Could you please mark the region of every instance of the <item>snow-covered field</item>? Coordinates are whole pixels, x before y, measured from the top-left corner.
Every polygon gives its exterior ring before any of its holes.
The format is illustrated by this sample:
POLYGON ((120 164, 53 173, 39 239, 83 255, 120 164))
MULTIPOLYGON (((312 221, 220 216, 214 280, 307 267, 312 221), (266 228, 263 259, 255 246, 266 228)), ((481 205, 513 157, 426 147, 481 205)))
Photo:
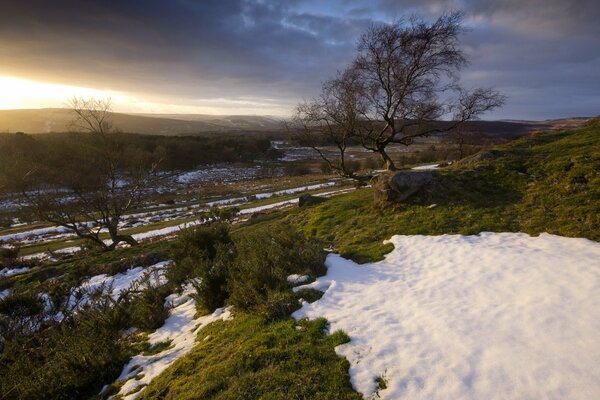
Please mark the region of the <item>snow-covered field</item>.
POLYGON ((327 256, 328 274, 308 286, 327 291, 319 301, 303 306, 293 317, 326 317, 330 322, 332 331, 343 329, 352 341, 337 348, 337 352, 349 359, 352 385, 368 398, 376 396, 375 377, 383 377, 387 382, 387 389, 379 391, 379 397, 387 399, 600 399, 600 244, 592 241, 543 234, 536 238, 520 233, 483 233, 476 236, 395 236, 390 240, 396 248, 381 262, 359 265, 335 255, 327 256))

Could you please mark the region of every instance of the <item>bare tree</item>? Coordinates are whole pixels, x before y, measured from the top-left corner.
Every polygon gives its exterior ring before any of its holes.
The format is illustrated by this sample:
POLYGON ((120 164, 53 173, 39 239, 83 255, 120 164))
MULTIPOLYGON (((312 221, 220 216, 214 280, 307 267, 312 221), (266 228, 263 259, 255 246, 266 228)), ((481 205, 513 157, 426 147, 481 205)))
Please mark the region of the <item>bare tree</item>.
MULTIPOLYGON (((388 146, 395 144, 410 146, 416 138, 454 130, 466 121, 475 119, 485 112, 500 106, 505 102, 504 96, 491 89, 476 89, 469 92, 459 87, 458 80, 459 72, 468 62, 460 46, 460 36, 463 32, 461 13, 454 12, 440 16, 434 23, 428 23, 416 18, 387 25, 373 26, 364 33, 359 40, 357 57, 347 70, 337 80, 352 76, 353 82, 349 88, 353 92, 354 101, 349 103, 355 107, 350 114, 355 115, 361 129, 352 129, 343 134, 337 133, 336 137, 352 137, 365 148, 379 154, 387 169, 395 171, 396 167, 388 152, 388 146), (442 119, 452 119, 450 124, 439 124, 442 119)), ((326 83, 321 93, 326 96, 330 89, 326 83)), ((307 116, 306 109, 299 108, 299 114, 307 116)), ((345 129, 341 123, 335 130, 345 129)), ((323 131, 323 135, 329 135, 328 131, 323 131)))
POLYGON ((366 108, 364 101, 364 96, 361 96, 361 85, 355 70, 349 69, 337 75, 338 77, 324 83, 319 97, 307 102, 302 103, 297 106, 296 113, 293 120, 295 127, 300 131, 299 135, 303 142, 314 149, 325 162, 332 171, 342 176, 361 179, 347 164, 346 151, 352 140, 358 137, 363 129, 369 129, 369 122, 363 118, 366 108), (322 148, 323 144, 335 146, 340 157, 333 158, 322 148))
POLYGON ((126 147, 119 139, 119 134, 115 133, 111 121, 111 103, 109 99, 89 99, 73 98, 69 103, 74 115, 73 128, 79 132, 72 142, 72 149, 66 152, 70 158, 32 166, 27 171, 22 181, 21 192, 28 206, 32 208, 39 219, 64 227, 77 235, 106 250, 114 249, 121 241, 132 245, 138 244, 133 237, 119 232, 119 224, 124 214, 139 204, 146 189, 156 178, 155 173, 161 158, 137 148, 126 147), (109 240, 103 240, 103 234, 108 234, 109 240))

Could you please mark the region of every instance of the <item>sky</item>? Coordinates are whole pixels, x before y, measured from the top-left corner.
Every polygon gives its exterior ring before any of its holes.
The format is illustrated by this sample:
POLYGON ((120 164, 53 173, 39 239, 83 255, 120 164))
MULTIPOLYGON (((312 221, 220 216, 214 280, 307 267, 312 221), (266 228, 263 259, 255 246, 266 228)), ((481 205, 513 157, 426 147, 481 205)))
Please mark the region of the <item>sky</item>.
POLYGON ((317 95, 323 81, 331 78, 354 58, 357 38, 373 23, 391 22, 414 15, 431 20, 450 10, 463 10, 468 31, 461 39, 471 64, 461 72, 464 87, 494 87, 509 98, 503 108, 485 116, 486 119, 542 119, 600 115, 600 0, 337 0, 329 1, 307 0, 272 1, 266 0, 53 0, 1 0, 0 5, 0 109, 60 107, 73 95, 113 98, 114 111, 133 112, 277 115, 289 116, 298 102, 317 95))

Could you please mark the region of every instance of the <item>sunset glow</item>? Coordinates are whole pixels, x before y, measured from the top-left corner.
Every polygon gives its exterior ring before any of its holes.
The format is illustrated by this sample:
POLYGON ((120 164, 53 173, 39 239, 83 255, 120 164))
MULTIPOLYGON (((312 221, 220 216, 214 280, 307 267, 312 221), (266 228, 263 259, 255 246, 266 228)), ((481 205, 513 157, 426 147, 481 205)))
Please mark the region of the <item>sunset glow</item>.
POLYGON ((53 84, 33 81, 7 76, 0 76, 0 109, 38 108, 53 107, 64 107, 67 100, 75 96, 82 97, 110 97, 115 100, 123 100, 125 97, 115 92, 96 90, 96 89, 65 85, 53 84))

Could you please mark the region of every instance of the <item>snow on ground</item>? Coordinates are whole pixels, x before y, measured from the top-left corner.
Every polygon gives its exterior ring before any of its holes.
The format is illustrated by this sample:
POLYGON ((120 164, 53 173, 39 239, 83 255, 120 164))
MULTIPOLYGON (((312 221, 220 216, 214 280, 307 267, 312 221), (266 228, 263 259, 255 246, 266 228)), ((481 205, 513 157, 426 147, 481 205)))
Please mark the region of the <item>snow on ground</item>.
POLYGON ((432 164, 430 165, 426 165, 418 166, 411 169, 413 170, 432 170, 437 169, 439 168, 439 164, 432 164))
POLYGON ((22 267, 20 268, 15 268, 11 269, 7 268, 0 270, 0 277, 7 277, 19 274, 26 272, 31 268, 27 267, 22 267))
POLYGON ((149 343, 153 345, 169 340, 172 344, 169 348, 157 354, 146 356, 142 354, 134 356, 123 369, 117 381, 125 381, 118 394, 123 396, 123 400, 132 400, 136 398, 142 393, 143 389, 127 395, 141 386, 146 386, 157 376, 178 359, 193 349, 195 345, 197 333, 208 324, 217 320, 227 320, 231 318, 230 308, 217 309, 213 314, 195 318, 196 311, 195 302, 190 295, 195 291, 190 284, 181 295, 171 295, 165 300, 175 306, 170 312, 170 316, 166 319, 164 325, 149 336, 149 343))
POLYGON ((86 290, 92 292, 103 287, 106 288, 111 287, 112 291, 111 294, 114 299, 118 298, 120 294, 130 288, 134 282, 138 281, 146 274, 150 273, 149 285, 154 286, 165 283, 164 270, 171 261, 164 261, 145 268, 140 266, 128 269, 127 271, 111 276, 104 274, 93 276, 82 283, 81 288, 86 290))
POLYGON ((53 226, 49 227, 39 228, 31 230, 13 233, 0 236, 0 242, 5 242, 15 240, 19 240, 28 238, 32 236, 38 236, 56 233, 64 233, 68 229, 64 227, 53 226))
POLYGON ((303 283, 310 279, 311 278, 307 275, 292 274, 287 277, 287 282, 294 284, 298 284, 303 283))
POLYGON ((294 199, 287 200, 269 204, 243 209, 239 211, 240 216, 241 215, 253 214, 253 213, 276 208, 282 208, 293 204, 297 204, 299 201, 298 197, 294 199))
POLYGON ((255 195, 256 199, 261 199, 279 196, 292 194, 306 191, 315 190, 336 185, 338 183, 335 181, 330 181, 323 183, 304 186, 292 188, 271 192, 260 193, 255 195))
MULTIPOLYGON (((181 223, 175 225, 133 234, 132 237, 137 241, 141 241, 153 238, 175 234, 182 229, 188 228, 205 222, 205 220, 200 219, 181 223)), ((293 204, 297 204, 299 200, 296 197, 295 199, 287 200, 250 208, 240 210, 239 215, 246 215, 270 209, 287 207, 293 204)), ((336 182, 328 182, 326 183, 289 189, 284 191, 259 194, 265 198, 275 195, 288 194, 302 191, 311 190, 333 186, 336 182), (263 196, 269 194, 271 196, 263 196)), ((327 197, 342 194, 355 190, 355 188, 345 188, 316 194, 314 196, 327 197)), ((47 252, 41 252, 39 253, 31 254, 23 257, 23 259, 41 259, 49 257, 47 252)), ((80 250, 80 247, 75 246, 57 250, 56 253, 74 253, 80 250)), ((231 206, 239 206, 244 204, 242 203, 238 204, 228 204, 231 206)), ((229 200, 239 200, 245 198, 237 198, 229 200)), ((109 244, 110 240, 106 239, 105 243, 109 244)), ((212 203, 216 205, 217 201, 212 203)))
POLYGON ((375 377, 380 376, 387 380, 387 389, 378 392, 382 399, 600 399, 600 244, 589 240, 560 237, 548 234, 533 237, 520 233, 483 233, 476 236, 445 235, 441 236, 395 236, 390 240, 396 248, 381 262, 359 265, 333 254, 327 257, 328 274, 305 286, 327 290, 320 300, 311 304, 306 303, 293 317, 325 317, 331 322, 331 331, 342 329, 351 337, 350 342, 335 349, 349 360, 352 385, 367 397, 375 395, 375 377))

